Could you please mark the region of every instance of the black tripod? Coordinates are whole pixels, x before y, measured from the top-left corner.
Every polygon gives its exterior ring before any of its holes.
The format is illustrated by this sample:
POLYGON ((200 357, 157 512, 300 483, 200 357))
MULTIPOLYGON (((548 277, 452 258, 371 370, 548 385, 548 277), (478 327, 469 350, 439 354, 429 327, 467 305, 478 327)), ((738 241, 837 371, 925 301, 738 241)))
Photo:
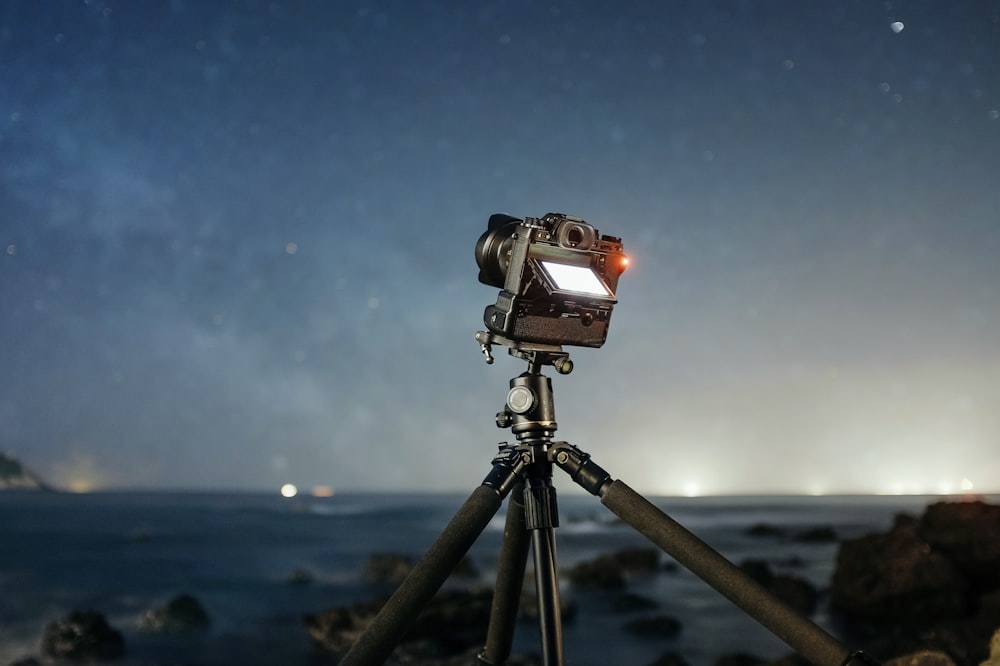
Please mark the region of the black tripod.
POLYGON ((573 369, 567 354, 557 345, 522 345, 481 331, 477 336, 489 363, 493 363, 489 346, 496 341, 511 347, 511 354, 528 361, 528 371, 511 380, 504 410, 497 415, 497 427, 510 428, 517 438, 517 445, 502 444, 490 473, 459 509, 453 519, 340 662, 342 666, 375 666, 384 663, 405 633, 495 515, 507 495, 513 491, 507 515, 486 642, 476 662, 483 666, 503 666, 509 658, 530 544, 533 553, 543 665, 563 666, 564 660, 554 529, 558 524, 556 493, 552 483, 552 467, 557 466, 629 525, 706 582, 817 666, 845 666, 851 662, 879 663, 861 651, 850 651, 838 640, 770 594, 763 587, 620 480, 614 480, 584 452, 569 443, 551 441, 557 428, 551 382, 540 370, 548 364, 564 375, 573 369))

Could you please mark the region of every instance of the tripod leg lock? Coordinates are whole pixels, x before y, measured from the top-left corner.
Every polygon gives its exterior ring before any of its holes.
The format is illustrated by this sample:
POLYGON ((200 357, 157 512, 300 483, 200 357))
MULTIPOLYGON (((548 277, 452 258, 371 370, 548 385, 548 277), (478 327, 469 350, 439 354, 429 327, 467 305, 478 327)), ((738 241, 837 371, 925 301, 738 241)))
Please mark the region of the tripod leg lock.
POLYGON ((501 498, 505 498, 519 480, 522 472, 529 461, 524 456, 518 447, 503 444, 498 454, 493 460, 493 468, 481 484, 495 489, 501 498))
POLYGON ((601 496, 612 481, 610 474, 591 460, 591 456, 576 447, 566 442, 554 442, 549 451, 549 457, 551 461, 569 474, 573 481, 595 496, 601 496))

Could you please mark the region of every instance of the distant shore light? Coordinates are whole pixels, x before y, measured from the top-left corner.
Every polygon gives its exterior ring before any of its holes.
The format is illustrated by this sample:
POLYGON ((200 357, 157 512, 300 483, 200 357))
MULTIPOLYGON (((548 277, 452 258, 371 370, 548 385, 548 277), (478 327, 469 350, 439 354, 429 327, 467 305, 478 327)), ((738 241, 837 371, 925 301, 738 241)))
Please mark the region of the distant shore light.
POLYGON ((94 491, 94 484, 88 480, 84 479, 73 479, 68 483, 68 488, 72 493, 83 494, 89 493, 94 491))
POLYGON ((280 491, 282 496, 289 498, 295 497, 298 493, 298 489, 295 485, 290 483, 286 483, 281 487, 280 491))
POLYGON ((332 497, 335 493, 334 488, 328 485, 318 485, 313 487, 312 491, 312 495, 316 497, 332 497))

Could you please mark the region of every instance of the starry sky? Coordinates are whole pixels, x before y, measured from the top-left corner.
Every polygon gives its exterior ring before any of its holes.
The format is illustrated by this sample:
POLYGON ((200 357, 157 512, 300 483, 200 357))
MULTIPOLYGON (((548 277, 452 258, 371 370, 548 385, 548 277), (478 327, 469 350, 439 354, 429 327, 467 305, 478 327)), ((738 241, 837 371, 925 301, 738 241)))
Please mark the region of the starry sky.
MULTIPOLYGON (((631 260, 603 349, 569 348, 577 370, 553 378, 560 438, 574 443, 640 492, 656 494, 997 491, 1000 479, 1000 4, 993 2, 760 1, 382 1, 9 0, 0 8, 0 446, 57 486, 75 489, 277 490, 283 483, 351 490, 472 490, 489 471, 497 442, 513 438, 493 423, 512 378, 527 366, 502 353, 487 367, 473 337, 498 290, 478 283, 473 248, 491 213, 576 215, 623 242, 631 260)), ((557 472, 556 485, 572 493, 576 486, 557 472)))

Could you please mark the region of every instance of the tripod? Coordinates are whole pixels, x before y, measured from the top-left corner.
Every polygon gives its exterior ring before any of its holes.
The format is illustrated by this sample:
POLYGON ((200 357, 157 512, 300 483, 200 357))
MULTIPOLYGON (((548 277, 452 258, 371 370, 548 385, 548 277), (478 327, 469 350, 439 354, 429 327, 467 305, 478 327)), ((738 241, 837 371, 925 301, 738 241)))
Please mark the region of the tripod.
POLYGON ((529 547, 533 553, 542 659, 545 666, 564 666, 564 657, 555 540, 558 517, 556 494, 552 481, 553 465, 561 469, 626 523, 718 591, 816 666, 859 666, 879 663, 861 651, 850 651, 830 634, 780 601, 749 576, 621 481, 615 480, 586 453, 571 444, 552 440, 557 427, 551 382, 540 370, 548 364, 564 375, 573 369, 568 355, 560 346, 517 343, 483 331, 477 335, 488 363, 493 363, 490 345, 498 342, 510 347, 510 353, 529 362, 527 371, 511 380, 504 410, 496 415, 498 427, 511 429, 518 443, 501 445, 490 473, 473 492, 341 661, 341 666, 375 666, 384 663, 402 637, 498 511, 504 499, 511 493, 486 640, 476 662, 481 666, 503 666, 510 655, 529 547))

